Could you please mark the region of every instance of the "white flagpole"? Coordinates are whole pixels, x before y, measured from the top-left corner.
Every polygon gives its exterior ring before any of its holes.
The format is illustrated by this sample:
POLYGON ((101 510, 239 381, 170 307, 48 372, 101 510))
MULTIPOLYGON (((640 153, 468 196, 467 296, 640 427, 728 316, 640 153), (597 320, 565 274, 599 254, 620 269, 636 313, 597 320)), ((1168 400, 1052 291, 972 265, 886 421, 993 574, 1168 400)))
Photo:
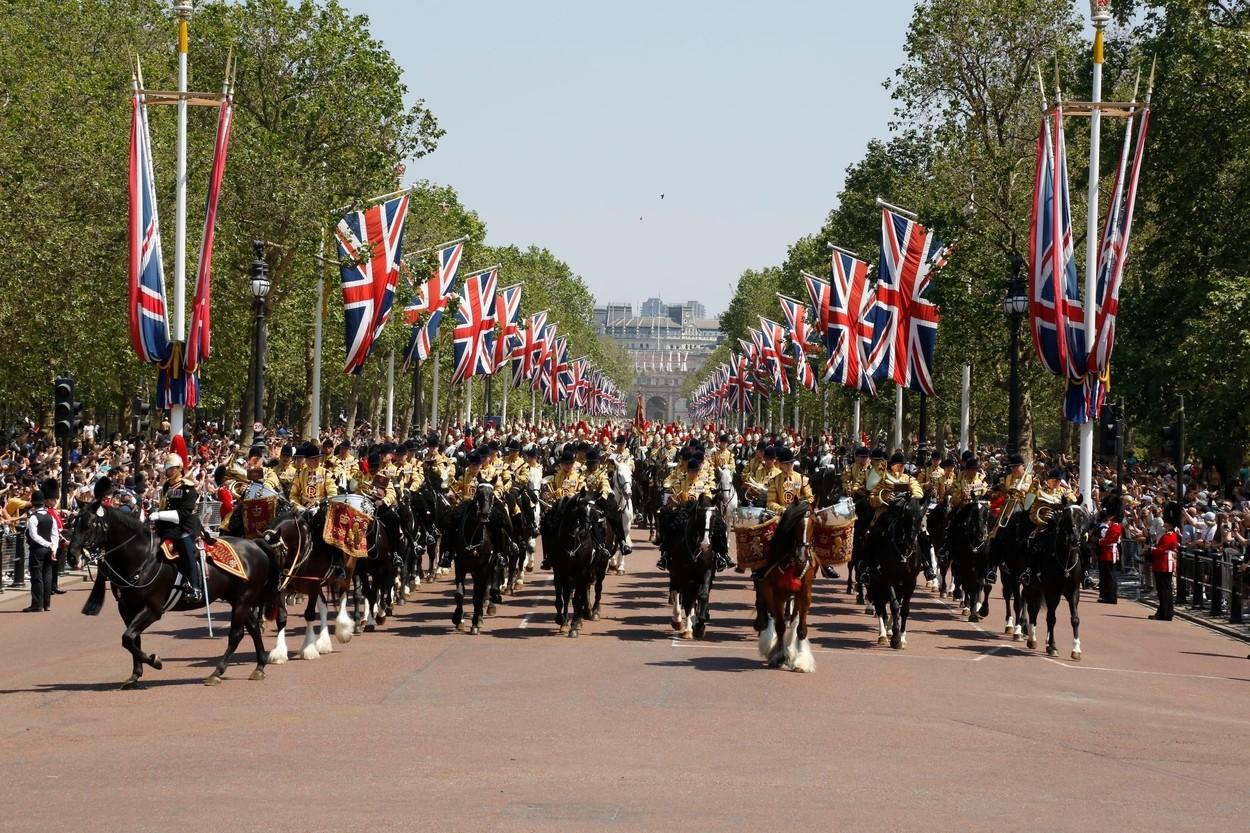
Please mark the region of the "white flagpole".
POLYGON ((503 390, 503 397, 501 413, 501 427, 507 424, 507 421, 509 390, 512 386, 512 372, 510 371, 508 375, 509 376, 508 383, 503 390))
MULTIPOLYGON (((179 2, 173 8, 178 17, 178 91, 181 96, 177 104, 175 249, 174 254, 174 295, 173 338, 175 342, 185 343, 186 196, 187 190, 187 101, 185 97, 188 87, 188 28, 192 10, 191 2, 179 2)), ((173 404, 170 410, 171 436, 182 434, 184 422, 184 404, 173 404)))
POLYGON ((892 450, 901 450, 903 446, 903 418, 904 400, 903 387, 900 385, 896 385, 895 419, 894 428, 894 441, 892 450))
POLYGON ((386 422, 386 438, 392 438, 394 433, 394 388, 395 354, 393 349, 389 352, 387 372, 387 391, 385 424, 386 422))
POLYGON ((960 426, 959 449, 961 453, 969 448, 970 436, 970 364, 966 363, 962 366, 961 377, 960 426))
POLYGON ((437 430, 439 412, 440 364, 436 339, 431 339, 434 343, 431 350, 431 355, 433 367, 432 374, 432 389, 431 418, 430 422, 433 430, 437 430))
POLYGON ((860 394, 856 393, 853 400, 852 417, 852 447, 856 448, 860 445, 861 431, 861 399, 860 394))
POLYGON ((465 422, 467 426, 472 423, 472 386, 473 376, 468 376, 465 381, 464 391, 465 397, 465 422))
MULTIPOLYGON (((312 441, 316 441, 319 436, 321 427, 321 386, 324 302, 325 286, 325 268, 323 268, 318 280, 318 286, 314 325, 314 346, 312 391, 313 409, 310 432, 312 441)), ((326 240, 328 246, 329 234, 327 229, 326 240)))
MULTIPOLYGON (((1087 350, 1093 345, 1096 331, 1095 310, 1097 291, 1097 225, 1099 213, 1099 175, 1101 102, 1104 41, 1103 29, 1110 18, 1110 11, 1092 4, 1095 35, 1093 47, 1092 86, 1090 124, 1091 133, 1089 178, 1088 182, 1085 275, 1084 333, 1087 350)), ((1092 509, 1092 475, 1094 424, 1092 418, 1080 425, 1079 476, 1079 489, 1086 509, 1092 509)))

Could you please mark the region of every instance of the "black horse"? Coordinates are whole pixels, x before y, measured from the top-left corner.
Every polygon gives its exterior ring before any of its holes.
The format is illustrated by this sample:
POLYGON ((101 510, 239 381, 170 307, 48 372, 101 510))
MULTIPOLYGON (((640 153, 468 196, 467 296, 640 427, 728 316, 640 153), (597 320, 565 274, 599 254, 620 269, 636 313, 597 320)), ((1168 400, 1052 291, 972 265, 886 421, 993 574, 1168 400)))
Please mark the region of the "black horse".
POLYGON ((514 484, 504 498, 510 515, 516 547, 510 548, 507 558, 504 588, 508 593, 515 594, 524 584, 525 567, 532 554, 531 543, 537 532, 537 525, 535 520, 538 503, 538 495, 529 483, 514 484))
POLYGON ((634 487, 636 492, 634 504, 638 509, 637 517, 641 520, 641 525, 648 530, 648 540, 652 542, 656 541, 656 524, 659 513, 664 480, 666 474, 664 464, 657 460, 646 460, 639 463, 635 472, 634 487))
POLYGON ((887 505, 866 536, 869 599, 873 605, 879 621, 878 644, 885 644, 887 640, 893 649, 906 649, 906 627, 917 576, 924 568, 922 553, 928 553, 928 539, 920 530, 924 507, 919 500, 900 496, 887 505))
POLYGON ((855 497, 854 502, 856 519, 854 524, 852 553, 847 568, 847 577, 846 592, 851 594, 853 586, 856 593, 856 603, 860 605, 865 604, 864 586, 862 573, 867 557, 865 538, 871 525, 874 512, 866 497, 855 497))
POLYGON ((1047 655, 1057 655, 1054 632, 1057 610, 1061 597, 1067 600, 1073 632, 1073 645, 1070 656, 1074 660, 1081 660, 1078 608, 1081 588, 1092 547, 1090 514, 1078 504, 1055 509, 1052 519, 1033 536, 1033 579, 1024 591, 1028 609, 1028 647, 1036 647, 1036 620, 1042 601, 1046 603, 1047 641, 1047 655))
POLYGON ((555 619, 560 631, 573 638, 577 637, 585 619, 599 620, 603 583, 609 560, 608 554, 598 543, 604 540, 606 519, 589 495, 584 492, 575 496, 559 499, 544 518, 542 534, 544 552, 549 554, 555 589, 555 619), (589 600, 589 592, 592 582, 595 589, 593 608, 589 600))
MULTIPOLYGON (((145 664, 159 671, 163 665, 157 654, 143 654, 141 643, 142 631, 160 619, 165 611, 198 609, 204 605, 186 602, 177 566, 162 555, 159 537, 133 515, 102 504, 108 486, 97 488, 96 500, 79 512, 74 522, 70 546, 70 558, 79 558, 84 549, 102 550, 95 582, 82 612, 93 617, 102 609, 107 581, 110 585, 126 628, 121 641, 134 660, 132 673, 121 688, 137 688, 145 664)), ((263 646, 259 616, 276 598, 281 563, 265 542, 236 538, 224 538, 237 552, 248 578, 241 579, 213 566, 205 573, 209 600, 225 600, 232 606, 227 650, 204 684, 218 685, 245 631, 252 636, 256 653, 256 666, 249 679, 263 680, 268 659, 263 646)))
POLYGON ((709 598, 714 579, 717 553, 728 553, 727 528, 715 504, 706 494, 676 507, 663 534, 670 554, 669 569, 669 601, 672 608, 672 627, 686 639, 703 637, 709 618, 709 598))
POLYGON ((416 530, 416 540, 427 557, 425 570, 421 572, 419 561, 418 568, 424 581, 434 581, 438 575, 442 540, 442 529, 445 524, 445 516, 452 509, 447 497, 449 485, 442 477, 438 468, 426 462, 424 471, 425 477, 421 487, 409 493, 408 500, 416 530))
POLYGON ((1014 642, 1023 638, 1027 618, 1022 581, 1022 577, 1028 562, 1029 538, 1033 530, 1033 525, 1028 519, 1028 512, 1018 510, 994 533, 990 543, 991 563, 998 565, 1001 594, 1005 609, 1004 633, 1012 636, 1014 642))
POLYGON ((948 534, 950 515, 949 505, 943 500, 938 502, 928 513, 926 519, 926 528, 936 556, 937 563, 939 598, 945 598, 951 590, 947 575, 951 562, 948 544, 948 534))
POLYGON ((503 507, 496 499, 493 484, 478 483, 473 501, 464 501, 449 515, 445 538, 454 558, 455 582, 455 607, 452 617, 453 626, 460 630, 464 617, 464 602, 466 590, 466 578, 471 575, 473 583, 473 610, 469 634, 480 635, 484 608, 487 615, 492 615, 497 611, 494 597, 488 602, 488 596, 497 586, 495 576, 504 542, 495 540, 497 525, 493 521, 495 512, 503 507))
POLYGON ((952 511, 947 532, 947 546, 950 553, 953 580, 962 591, 964 609, 970 622, 976 622, 989 614, 989 601, 992 584, 988 581, 989 567, 989 536, 991 520, 987 501, 972 498, 952 511))

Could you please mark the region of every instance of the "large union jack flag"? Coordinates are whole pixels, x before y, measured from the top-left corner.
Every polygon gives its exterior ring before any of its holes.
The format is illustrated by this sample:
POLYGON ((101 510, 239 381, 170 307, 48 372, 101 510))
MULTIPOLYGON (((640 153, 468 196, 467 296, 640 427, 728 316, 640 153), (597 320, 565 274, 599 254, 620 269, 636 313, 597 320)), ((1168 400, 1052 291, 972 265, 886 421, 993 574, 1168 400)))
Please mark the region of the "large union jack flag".
POLYGON ((335 228, 341 267, 342 292, 345 309, 346 373, 360 373, 370 354, 374 343, 381 333, 391 311, 398 276, 405 219, 409 203, 409 193, 344 215, 335 228))
POLYGON ((808 321, 808 309, 802 302, 778 292, 778 299, 789 329, 792 341, 805 351, 814 350, 816 346, 815 336, 808 321))
POLYGON ((404 309, 404 321, 413 327, 404 355, 404 368, 409 369, 414 361, 426 361, 432 353, 432 348, 447 301, 456 291, 455 287, 463 253, 464 244, 459 242, 440 249, 437 254, 437 266, 425 283, 420 286, 412 301, 404 309))
POLYGON ((451 380, 453 384, 478 375, 490 375, 493 371, 494 319, 493 313, 498 271, 493 268, 467 278, 455 314, 456 325, 453 332, 454 342, 454 367, 451 380))
POLYGON ((784 395, 790 393, 790 384, 787 371, 792 359, 786 355, 784 347, 785 330, 782 324, 760 316, 759 344, 761 357, 771 372, 773 387, 775 391, 784 395))
POLYGON ((930 231, 918 222, 883 207, 881 253, 873 314, 873 339, 867 358, 870 371, 875 379, 889 379, 902 386, 933 396, 932 372, 940 310, 927 296, 934 272, 945 264, 945 253, 930 231))
POLYGON ((520 332, 520 344, 514 353, 513 376, 513 386, 518 388, 523 380, 532 380, 537 368, 541 365, 543 335, 546 325, 547 311, 544 310, 531 315, 525 329, 520 332))
POLYGON ((159 223, 155 191, 153 166, 146 101, 137 80, 133 80, 132 124, 130 144, 129 183, 130 205, 129 230, 129 315, 132 346, 137 359, 148 364, 162 364, 169 360, 172 348, 168 321, 159 223))
POLYGON ((500 329, 495 341, 493 359, 494 371, 502 369, 512 357, 519 345, 519 317, 522 286, 518 284, 498 290, 495 299, 494 316, 500 329))
POLYGON ((866 263, 844 251, 835 249, 832 256, 831 281, 824 285, 829 307, 825 336, 828 356, 824 375, 826 379, 874 395, 876 391, 868 366, 867 351, 872 342, 875 294, 868 279, 866 263))

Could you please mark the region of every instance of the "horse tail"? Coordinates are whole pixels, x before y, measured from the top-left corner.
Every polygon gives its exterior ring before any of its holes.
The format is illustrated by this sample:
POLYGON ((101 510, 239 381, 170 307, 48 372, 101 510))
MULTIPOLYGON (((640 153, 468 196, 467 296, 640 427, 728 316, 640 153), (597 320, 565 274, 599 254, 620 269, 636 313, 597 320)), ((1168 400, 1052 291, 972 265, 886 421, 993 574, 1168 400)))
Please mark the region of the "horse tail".
POLYGON ((279 596, 279 585, 283 562, 278 545, 281 541, 280 536, 275 529, 268 529, 258 538, 253 540, 257 546, 268 558, 270 562, 270 568, 263 592, 261 606, 266 620, 272 621, 276 620, 280 601, 279 596))
POLYGON ((82 609, 84 615, 93 616, 98 615, 102 609, 103 605, 106 587, 106 565, 102 559, 97 568, 97 573, 90 594, 82 609))

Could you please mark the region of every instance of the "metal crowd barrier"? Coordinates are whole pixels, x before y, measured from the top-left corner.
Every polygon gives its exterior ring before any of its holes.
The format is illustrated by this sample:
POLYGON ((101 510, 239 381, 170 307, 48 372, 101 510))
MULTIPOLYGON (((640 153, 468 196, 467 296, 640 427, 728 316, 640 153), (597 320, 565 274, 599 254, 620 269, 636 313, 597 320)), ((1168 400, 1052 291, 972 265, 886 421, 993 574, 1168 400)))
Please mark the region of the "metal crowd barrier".
POLYGON ((222 520, 221 515, 221 502, 214 499, 202 496, 199 501, 198 507, 200 520, 204 527, 212 534, 216 534, 219 530, 222 520))
POLYGON ((0 538, 0 591, 7 587, 25 587, 25 571, 23 538, 20 533, 4 533, 0 538))
POLYGON ((1237 549, 1209 550, 1182 548, 1178 554, 1176 604, 1188 606, 1192 610, 1200 610, 1214 617, 1227 617, 1231 624, 1243 624, 1243 604, 1250 593, 1250 573, 1247 569, 1245 553, 1237 549))

